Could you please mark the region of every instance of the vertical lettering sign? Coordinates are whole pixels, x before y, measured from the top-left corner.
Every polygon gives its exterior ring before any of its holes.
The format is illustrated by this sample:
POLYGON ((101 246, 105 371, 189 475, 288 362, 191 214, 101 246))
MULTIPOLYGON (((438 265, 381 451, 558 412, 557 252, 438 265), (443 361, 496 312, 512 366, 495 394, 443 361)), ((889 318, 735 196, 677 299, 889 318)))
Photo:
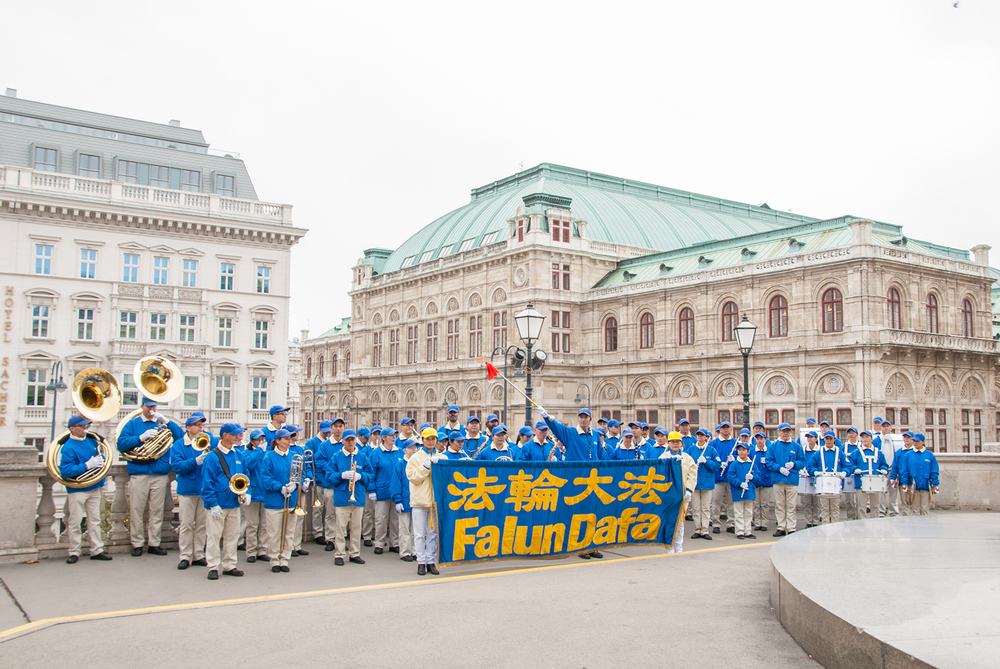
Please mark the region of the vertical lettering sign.
POLYGON ((8 344, 12 343, 12 316, 14 309, 14 286, 5 286, 3 344, 5 344, 2 357, 0 370, 0 427, 6 427, 8 398, 9 392, 9 365, 10 357, 8 344))

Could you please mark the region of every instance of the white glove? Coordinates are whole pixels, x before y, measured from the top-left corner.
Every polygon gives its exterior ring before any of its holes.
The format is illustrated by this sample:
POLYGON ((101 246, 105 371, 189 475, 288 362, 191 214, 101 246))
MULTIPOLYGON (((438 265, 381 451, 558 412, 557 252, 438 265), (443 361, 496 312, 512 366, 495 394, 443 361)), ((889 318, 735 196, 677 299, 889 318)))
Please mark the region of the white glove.
POLYGON ((85 466, 88 470, 89 469, 100 467, 104 464, 105 460, 102 455, 96 455, 91 457, 86 461, 85 466))
POLYGON ((698 460, 697 463, 700 464, 705 464, 708 462, 707 461, 703 454, 698 460))
POLYGON ((368 496, 370 500, 375 501, 377 501, 377 495, 375 492, 371 492, 368 496))
POLYGON ((749 486, 750 485, 746 482, 743 482, 740 486, 744 491, 748 490, 749 486))
POLYGON ((250 493, 246 493, 241 499, 240 504, 242 506, 248 506, 252 501, 252 497, 250 493))
POLYGON ((787 476, 790 474, 790 470, 786 467, 783 467, 779 469, 779 470, 782 475, 787 476))
POLYGON ((291 493, 295 489, 295 484, 289 483, 282 486, 281 492, 284 497, 290 497, 291 493))
POLYGON ((791 462, 786 463, 785 467, 790 470, 794 469, 794 463, 790 461, 791 462))
POLYGON ((424 460, 422 464, 424 468, 429 469, 427 470, 431 469, 432 459, 429 457, 424 460))
POLYGON ((687 490, 685 490, 684 497, 685 502, 689 502, 691 499, 692 495, 691 491, 687 490))
POLYGON ((544 420, 550 418, 550 416, 542 407, 538 407, 538 413, 540 417, 544 420))
POLYGON ((403 504, 399 503, 398 502, 395 506, 397 513, 404 513, 404 508, 403 504))
POLYGON ((222 517, 222 508, 217 505, 210 509, 210 512, 213 519, 220 520, 222 517))
POLYGON ((745 477, 745 480, 749 482, 750 481, 752 480, 753 476, 752 472, 748 472, 745 477))
POLYGON ((305 479, 302 484, 302 488, 303 492, 309 491, 308 490, 312 482, 309 479, 305 479))
POLYGON ((727 459, 727 462, 733 462, 735 459, 734 455, 730 454, 727 459))
POLYGON ((361 473, 356 471, 353 475, 354 481, 357 482, 361 481, 362 477, 361 473))
POLYGON ((166 417, 161 413, 157 412, 153 414, 153 419, 157 421, 160 421, 166 423, 167 421, 166 417))
POLYGON ((842 479, 846 478, 846 472, 840 471, 842 472, 838 472, 838 476, 842 479))
POLYGON ((862 470, 860 469, 856 469, 854 473, 856 475, 860 475, 862 474, 862 470))
POLYGON ((203 451, 200 455, 196 456, 195 460, 197 465, 201 465, 204 461, 208 454, 208 451, 203 451))
POLYGON ((430 456, 430 459, 432 463, 437 463, 440 459, 441 461, 442 457, 440 453, 436 452, 430 456))
POLYGON ((344 471, 346 472, 342 472, 341 476, 343 480, 351 480, 353 477, 353 473, 350 471, 344 471))
POLYGON ((156 429, 150 429, 143 432, 140 436, 140 441, 143 442, 153 437, 157 434, 158 430, 156 429))
POLYGON ((800 475, 808 476, 809 474, 808 470, 806 468, 802 468, 799 473, 800 473, 800 475))

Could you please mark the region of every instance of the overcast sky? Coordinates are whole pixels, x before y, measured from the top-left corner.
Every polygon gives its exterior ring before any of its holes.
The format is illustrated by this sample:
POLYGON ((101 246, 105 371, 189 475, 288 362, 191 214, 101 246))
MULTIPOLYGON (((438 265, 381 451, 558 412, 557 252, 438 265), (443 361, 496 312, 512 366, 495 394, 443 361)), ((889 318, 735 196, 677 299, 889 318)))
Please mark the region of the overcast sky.
POLYGON ((6 3, 2 86, 17 88, 22 98, 159 122, 174 118, 203 132, 213 147, 241 152, 261 200, 294 204, 294 223, 311 231, 293 251, 291 337, 308 326, 315 336, 349 314, 350 269, 367 247, 396 247, 420 227, 468 202, 471 189, 546 161, 823 218, 850 213, 900 225, 912 237, 964 248, 983 242, 994 246, 993 266, 1000 266, 996 195, 1000 181, 1000 4, 994 0, 943 0, 792 2, 404 2, 115 2, 50 0, 44 4, 6 3))

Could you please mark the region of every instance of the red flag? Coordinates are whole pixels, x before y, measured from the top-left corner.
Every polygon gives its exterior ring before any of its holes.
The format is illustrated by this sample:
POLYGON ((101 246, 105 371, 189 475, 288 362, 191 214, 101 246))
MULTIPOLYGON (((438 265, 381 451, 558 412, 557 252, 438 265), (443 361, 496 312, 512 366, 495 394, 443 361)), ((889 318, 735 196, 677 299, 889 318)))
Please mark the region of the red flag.
POLYGON ((499 370, 493 365, 490 362, 486 362, 486 366, 487 370, 488 380, 491 380, 499 374, 499 370))

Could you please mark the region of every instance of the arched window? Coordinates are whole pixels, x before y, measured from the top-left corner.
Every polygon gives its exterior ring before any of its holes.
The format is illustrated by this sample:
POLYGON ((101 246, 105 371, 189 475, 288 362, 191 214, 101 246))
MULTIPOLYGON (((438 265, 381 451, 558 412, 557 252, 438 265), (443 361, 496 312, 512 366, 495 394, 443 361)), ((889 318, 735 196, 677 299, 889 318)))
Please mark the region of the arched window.
POLYGON ((312 360, 310 356, 308 359, 307 357, 306 370, 306 375, 310 380, 312 377, 312 360))
POLYGON ((890 288, 887 295, 888 311, 888 327, 891 329, 901 329, 901 299, 899 291, 895 288, 890 288))
POLYGON ((649 312, 644 312, 640 318, 640 348, 648 349, 654 347, 654 320, 653 315, 649 312))
POLYGON ((345 353, 345 375, 349 375, 351 358, 350 352, 345 353))
POLYGON ((777 295, 770 300, 769 307, 769 331, 770 337, 785 337, 788 333, 788 314, 787 299, 781 295, 777 295))
POLYGON ((325 370, 324 365, 324 357, 322 354, 319 358, 318 363, 318 374, 322 377, 324 373, 325 370))
POLYGON ((723 305, 722 314, 722 341, 735 341, 735 328, 739 322, 738 313, 738 308, 735 302, 730 301, 723 305))
POLYGON ((613 317, 609 317, 606 321, 604 330, 605 338, 605 351, 610 352, 617 351, 618 347, 618 325, 617 320, 613 317))
POLYGON ((689 307, 684 307, 679 314, 679 345, 693 345, 695 333, 695 324, 693 310, 689 307))
POLYGON ((338 365, 338 357, 335 353, 332 358, 332 372, 331 372, 334 377, 337 375, 338 371, 337 369, 338 365))
POLYGON ((927 331, 935 334, 939 332, 938 309, 938 302, 936 296, 932 293, 928 293, 926 302, 927 320, 927 331))
POLYGON ((836 288, 831 288, 824 292, 822 299, 823 319, 823 333, 840 332, 843 330, 843 301, 841 292, 836 288))
POLYGON ((973 312, 972 302, 967 298, 962 301, 962 312, 963 334, 964 337, 974 337, 973 312))

